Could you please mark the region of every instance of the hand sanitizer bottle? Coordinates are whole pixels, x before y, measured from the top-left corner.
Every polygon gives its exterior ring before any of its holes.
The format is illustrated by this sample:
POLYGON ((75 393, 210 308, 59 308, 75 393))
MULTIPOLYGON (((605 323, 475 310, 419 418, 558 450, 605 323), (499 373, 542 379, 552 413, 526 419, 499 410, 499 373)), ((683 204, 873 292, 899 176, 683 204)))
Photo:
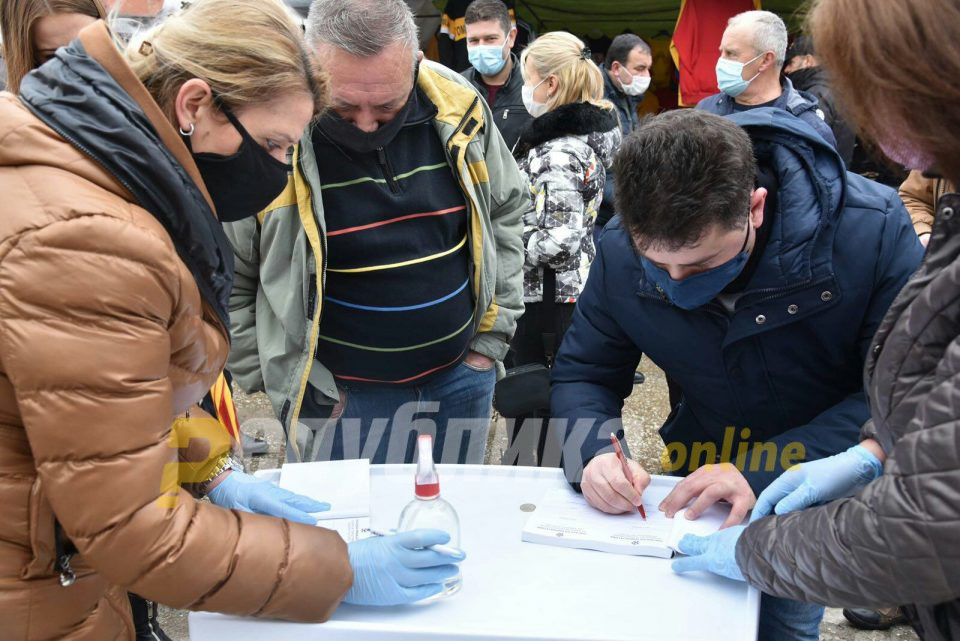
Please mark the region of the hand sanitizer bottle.
MULTIPOLYGON (((439 479, 433 460, 432 443, 432 435, 419 435, 418 440, 418 460, 415 481, 415 498, 402 511, 398 526, 399 532, 422 528, 438 529, 449 533, 451 538, 447 546, 460 547, 460 529, 458 516, 452 505, 441 497, 439 479)), ((424 601, 430 601, 449 596, 459 591, 462 585, 462 577, 459 573, 444 582, 444 591, 424 601)))

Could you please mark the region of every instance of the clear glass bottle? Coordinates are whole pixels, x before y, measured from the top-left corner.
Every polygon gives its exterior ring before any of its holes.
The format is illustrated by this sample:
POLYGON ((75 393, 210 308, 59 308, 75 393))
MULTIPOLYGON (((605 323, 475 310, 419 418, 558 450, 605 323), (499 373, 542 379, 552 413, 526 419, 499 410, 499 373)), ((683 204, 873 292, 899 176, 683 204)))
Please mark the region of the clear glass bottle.
MULTIPOLYGON (((419 435, 418 440, 418 460, 415 481, 415 498, 402 510, 397 531, 406 531, 423 528, 439 529, 449 533, 451 537, 448 546, 459 548, 460 542, 460 528, 458 515, 452 505, 440 496, 439 478, 433 459, 432 435, 419 435)), ((424 601, 430 601, 450 596, 459 591, 462 586, 462 576, 459 571, 457 575, 444 582, 444 591, 424 601)))

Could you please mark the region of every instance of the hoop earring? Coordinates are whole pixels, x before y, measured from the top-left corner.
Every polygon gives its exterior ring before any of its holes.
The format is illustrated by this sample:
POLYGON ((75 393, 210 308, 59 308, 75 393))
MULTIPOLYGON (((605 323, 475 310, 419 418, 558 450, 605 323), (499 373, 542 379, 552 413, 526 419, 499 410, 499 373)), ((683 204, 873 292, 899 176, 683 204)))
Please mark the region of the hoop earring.
POLYGON ((184 131, 183 126, 179 127, 179 132, 182 136, 186 137, 190 137, 194 134, 195 130, 195 123, 190 123, 188 131, 184 131))

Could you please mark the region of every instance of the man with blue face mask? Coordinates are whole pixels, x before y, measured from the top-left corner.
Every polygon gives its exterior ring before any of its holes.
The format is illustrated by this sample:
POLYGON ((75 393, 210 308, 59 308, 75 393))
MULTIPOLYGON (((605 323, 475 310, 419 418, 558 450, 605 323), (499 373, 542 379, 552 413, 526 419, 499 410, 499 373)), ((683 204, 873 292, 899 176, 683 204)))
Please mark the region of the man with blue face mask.
MULTIPOLYGON (((651 359, 683 393, 660 432, 667 447, 662 458, 665 470, 687 476, 659 507, 669 518, 693 501, 686 518, 695 518, 720 499, 732 505, 728 526, 742 521, 762 490, 791 464, 829 457, 856 445, 869 412, 863 389, 862 370, 870 340, 894 297, 920 262, 922 249, 895 191, 845 171, 838 153, 805 123, 782 110, 763 108, 723 117, 696 110, 670 112, 645 121, 624 142, 615 162, 618 213, 602 234, 591 271, 553 369, 552 417, 567 421, 553 436, 563 438, 563 463, 568 479, 594 507, 612 514, 637 510, 650 477, 637 462, 629 461, 635 484, 628 482, 609 442, 611 431, 625 444, 621 413, 623 400, 633 390, 631 377, 642 355, 651 359)), ((763 596, 760 617, 759 641, 810 641, 817 640, 822 607, 763 596)))
POLYGON ((825 120, 816 97, 811 94, 797 90, 788 78, 781 79, 780 74, 785 62, 788 36, 785 24, 776 14, 766 11, 747 11, 731 18, 721 40, 720 55, 716 65, 717 83, 721 93, 702 99, 696 108, 720 115, 727 115, 759 107, 772 107, 782 109, 805 121, 830 144, 836 148, 836 138, 825 120))
POLYGON ((475 0, 467 8, 464 16, 468 56, 472 66, 462 73, 477 89, 486 100, 493 113, 495 123, 509 148, 513 149, 520 135, 532 118, 524 106, 522 99, 523 80, 517 57, 511 51, 517 36, 517 28, 513 26, 507 7, 502 0, 475 0))

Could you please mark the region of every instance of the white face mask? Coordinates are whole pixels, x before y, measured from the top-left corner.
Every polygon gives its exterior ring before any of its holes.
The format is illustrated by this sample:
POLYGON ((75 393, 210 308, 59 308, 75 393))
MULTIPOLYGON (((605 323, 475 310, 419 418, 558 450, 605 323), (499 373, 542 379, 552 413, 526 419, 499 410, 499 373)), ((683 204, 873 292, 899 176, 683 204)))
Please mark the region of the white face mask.
POLYGON ((630 74, 632 80, 628 83, 624 83, 622 79, 622 72, 630 72, 625 68, 621 67, 617 77, 620 82, 621 90, 628 96, 639 96, 645 93, 648 89, 652 80, 650 76, 635 76, 630 74))
POLYGON ((525 107, 530 114, 535 118, 540 116, 548 110, 546 104, 536 101, 533 95, 535 91, 546 79, 543 79, 542 81, 532 88, 525 84, 521 87, 522 100, 525 107))

